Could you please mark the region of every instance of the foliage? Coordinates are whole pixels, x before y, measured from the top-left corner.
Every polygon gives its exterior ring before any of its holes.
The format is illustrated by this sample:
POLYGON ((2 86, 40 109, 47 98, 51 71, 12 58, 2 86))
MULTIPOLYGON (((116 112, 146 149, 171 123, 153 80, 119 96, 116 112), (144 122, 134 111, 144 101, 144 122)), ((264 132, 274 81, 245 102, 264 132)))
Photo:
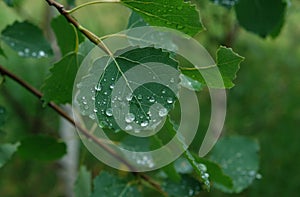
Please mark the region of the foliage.
MULTIPOLYGON (((95 61, 87 76, 83 76, 83 83, 79 85, 80 92, 79 99, 82 115, 99 121, 101 126, 109 131, 120 134, 119 143, 125 145, 135 145, 140 144, 149 151, 152 146, 163 145, 176 134, 172 120, 172 115, 166 116, 176 108, 176 92, 169 91, 159 84, 150 83, 136 89, 131 95, 127 95, 131 103, 130 116, 142 127, 149 124, 150 115, 147 113, 152 102, 159 102, 164 108, 164 114, 160 117, 167 117, 163 130, 164 134, 157 135, 149 140, 140 140, 124 135, 124 131, 133 129, 120 128, 112 116, 111 106, 106 103, 111 103, 114 84, 127 70, 148 62, 167 64, 177 70, 180 74, 164 76, 152 65, 150 72, 160 78, 165 78, 176 87, 182 86, 201 93, 206 90, 205 85, 209 87, 229 89, 233 87, 240 64, 244 59, 229 47, 219 46, 216 52, 216 64, 203 69, 219 68, 225 87, 219 87, 213 83, 207 84, 201 74, 196 70, 197 65, 192 65, 169 51, 153 46, 144 47, 141 41, 136 47, 127 48, 122 51, 116 51, 121 55, 113 59, 108 55, 95 61), (95 108, 86 105, 85 95, 91 90, 96 91, 95 98, 87 98, 98 103, 95 108), (99 65, 105 65, 104 73, 96 85, 90 83, 90 79, 98 74, 99 65)), ((75 196, 150 196, 156 194, 178 197, 187 196, 195 196, 204 191, 209 191, 211 187, 227 193, 239 193, 249 187, 255 179, 260 177, 259 168, 258 143, 246 137, 231 137, 221 139, 207 158, 199 158, 192 149, 185 149, 185 144, 180 138, 177 143, 185 150, 183 155, 175 161, 161 169, 146 174, 148 178, 138 173, 121 174, 107 172, 105 168, 94 179, 92 188, 92 174, 86 167, 81 166, 74 188, 75 196)), ((71 104, 74 83, 78 69, 83 59, 93 46, 87 39, 93 41, 93 34, 81 26, 75 24, 66 19, 67 12, 51 20, 51 25, 60 53, 60 57, 49 70, 50 74, 44 80, 41 90, 43 94, 41 99, 47 104, 71 104)), ((193 37, 205 29, 200 17, 198 9, 191 1, 175 0, 165 1, 159 0, 143 1, 120 0, 120 4, 132 10, 127 27, 138 27, 148 25, 167 27, 180 31, 193 37)), ((212 1, 235 11, 236 17, 242 27, 263 37, 270 35, 274 37, 278 36, 283 25, 287 2, 278 0, 272 7, 268 5, 272 3, 264 0, 253 5, 252 1, 242 0, 238 1, 212 1)), ((42 58, 49 62, 54 61, 53 50, 41 29, 29 21, 20 22, 15 21, 12 25, 8 25, 1 33, 1 40, 5 46, 1 42, 0 55, 11 59, 6 50, 13 50, 22 58, 27 59, 42 58)), ((18 158, 26 160, 32 159, 48 161, 57 160, 66 154, 66 146, 57 136, 37 135, 28 134, 21 136, 13 143, 5 142, 0 145, 0 168, 4 165, 16 151, 18 158)), ((6 122, 5 109, 0 106, 0 128, 6 122)), ((15 1, 5 1, 6 4, 14 9, 15 1)), ((125 79, 124 90, 128 84, 133 85, 136 81, 129 81, 125 79)), ((74 6, 76 1, 66 1, 70 6, 74 6)), ((0 72, 5 77, 8 73, 0 72)))

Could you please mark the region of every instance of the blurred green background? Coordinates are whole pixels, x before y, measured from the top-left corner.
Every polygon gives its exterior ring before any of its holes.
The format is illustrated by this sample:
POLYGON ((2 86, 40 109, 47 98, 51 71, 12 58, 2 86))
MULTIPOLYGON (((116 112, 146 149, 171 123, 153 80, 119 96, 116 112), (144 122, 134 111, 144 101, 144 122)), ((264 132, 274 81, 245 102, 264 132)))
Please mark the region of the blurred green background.
MULTIPOLYGON (((202 193, 201 196, 288 196, 298 196, 300 191, 300 166, 299 147, 300 134, 299 130, 300 120, 300 1, 292 1, 291 6, 287 8, 286 21, 280 34, 276 39, 269 38, 263 39, 238 27, 234 12, 213 4, 207 0, 203 0, 199 5, 203 22, 208 31, 200 33, 197 38, 213 55, 220 44, 224 44, 231 47, 238 53, 246 58, 242 65, 235 82, 236 86, 228 92, 228 102, 227 117, 223 135, 239 134, 258 139, 261 146, 260 158, 262 179, 256 180, 252 186, 240 194, 225 194, 214 190, 210 193, 202 193)), ((21 136, 25 136, 31 133, 45 133, 57 137, 58 117, 50 108, 43 108, 38 100, 13 82, 8 78, 4 85, 0 86, 0 106, 5 106, 8 112, 8 119, 6 124, 0 132, 0 141, 9 141, 13 142, 21 136)), ((15 154, 11 161, 0 170, 0 197, 41 196, 63 196, 64 184, 55 172, 60 166, 56 163, 22 160, 15 154)), ((126 27, 130 11, 126 8, 116 4, 109 5, 108 4, 90 6, 81 10, 75 15, 82 24, 93 31, 99 36, 120 31, 126 27)), ((0 31, 16 20, 29 20, 43 29, 50 40, 49 23, 52 12, 44 1, 19 0, 18 8, 13 10, 0 1, 0 31)), ((17 74, 35 87, 40 88, 50 66, 49 59, 23 59, 3 43, 0 43, 8 58, 0 57, 0 64, 17 74)), ((102 166, 82 147, 81 162, 87 163, 88 167, 96 173, 102 166)), ((87 1, 77 1, 78 4, 87 1)))

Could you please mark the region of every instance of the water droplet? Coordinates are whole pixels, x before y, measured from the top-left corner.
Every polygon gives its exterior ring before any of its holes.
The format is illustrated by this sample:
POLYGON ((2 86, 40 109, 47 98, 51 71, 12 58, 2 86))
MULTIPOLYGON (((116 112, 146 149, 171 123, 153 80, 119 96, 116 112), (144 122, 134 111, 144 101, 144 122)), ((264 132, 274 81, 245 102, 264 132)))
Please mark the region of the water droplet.
POLYGON ((134 128, 130 125, 128 125, 125 127, 126 128, 124 129, 128 131, 133 129, 134 128))
POLYGON ((116 79, 113 77, 110 79, 113 81, 116 79))
POLYGON ((131 101, 133 96, 131 95, 133 94, 130 94, 126 96, 126 100, 129 101, 131 101))
POLYGON ((167 97, 167 102, 168 104, 172 104, 173 102, 173 100, 170 96, 168 99, 167 97))
POLYGON ((24 51, 25 53, 29 53, 31 51, 27 48, 25 48, 24 51))
POLYGON ((96 109, 92 110, 96 113, 99 111, 96 109))
POLYGON ((108 93, 106 91, 102 94, 107 95, 108 93))
POLYGON ((38 53, 39 57, 43 57, 46 56, 46 55, 44 51, 39 51, 39 55, 38 53))
POLYGON ((207 167, 203 164, 200 163, 200 165, 199 163, 197 167, 202 171, 206 172, 207 171, 207 167))
POLYGON ((155 103, 155 98, 154 97, 150 97, 149 102, 153 103, 154 101, 155 103))
POLYGON ((105 82, 108 80, 105 78, 102 80, 105 82))
POLYGON ((89 117, 90 118, 93 120, 95 119, 95 114, 90 114, 89 117))
POLYGON ((128 123, 130 123, 134 121, 135 119, 135 115, 131 113, 128 113, 125 117, 125 121, 128 123))
POLYGON ((141 124, 142 127, 146 127, 148 125, 148 121, 143 121, 141 124))
POLYGON ((262 175, 258 173, 257 175, 256 173, 256 179, 262 179, 262 175))
POLYGON ((140 101, 142 99, 142 95, 138 95, 137 97, 140 101))
POLYGON ((99 84, 97 84, 94 89, 97 91, 101 91, 101 85, 99 84))
POLYGON ((166 116, 168 114, 168 110, 165 108, 161 108, 159 111, 159 116, 162 117, 166 116))
POLYGON ((166 92, 166 90, 164 88, 162 91, 162 94, 165 94, 166 92))
POLYGON ((11 46, 15 46, 15 43, 13 42, 10 43, 11 46))
POLYGON ((114 85, 112 85, 114 84, 110 85, 110 89, 114 89, 114 85))
POLYGON ((18 53, 19 56, 24 56, 24 52, 20 51, 18 53))
POLYGON ((175 79, 173 78, 171 78, 170 82, 173 83, 175 82, 175 79))
POLYGON ((257 173, 253 170, 252 170, 250 171, 249 172, 249 176, 255 176, 256 174, 257 173))
POLYGON ((37 53, 36 52, 32 52, 32 56, 35 57, 37 56, 37 53))
POLYGON ((109 107, 106 111, 106 115, 110 117, 114 114, 112 114, 112 109, 110 108, 109 107))

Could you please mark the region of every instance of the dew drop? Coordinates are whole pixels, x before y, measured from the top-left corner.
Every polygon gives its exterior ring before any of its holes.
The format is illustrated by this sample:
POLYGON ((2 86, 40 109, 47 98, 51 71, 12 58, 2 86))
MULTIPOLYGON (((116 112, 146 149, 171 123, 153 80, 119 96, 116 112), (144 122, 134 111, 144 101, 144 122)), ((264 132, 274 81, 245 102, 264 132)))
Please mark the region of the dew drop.
POLYGON ((142 95, 138 95, 137 97, 140 101, 142 99, 142 95))
POLYGON ((133 96, 131 95, 133 94, 130 94, 126 96, 126 100, 129 101, 131 101, 133 96))
POLYGON ((39 55, 38 53, 39 57, 43 57, 46 56, 46 55, 44 51, 39 51, 39 55))
POLYGON ((27 48, 25 48, 24 52, 27 53, 29 53, 31 51, 27 48))
POLYGON ((125 117, 125 121, 128 123, 130 123, 134 121, 135 119, 135 115, 131 113, 128 113, 125 117))
POLYGON ((105 92, 102 94, 106 95, 109 93, 105 92))
POLYGON ((106 115, 110 117, 112 116, 112 109, 110 108, 109 107, 106 111, 106 115))
POLYGON ((32 56, 35 57, 37 56, 37 53, 36 52, 32 52, 32 56))
POLYGON ((173 83, 175 82, 175 79, 173 78, 171 78, 170 82, 173 83))
POLYGON ((20 51, 18 53, 19 56, 24 56, 24 52, 20 51))
POLYGON ((93 120, 95 119, 95 114, 90 114, 89 117, 90 118, 93 120))
POLYGON ((130 125, 128 125, 125 127, 126 128, 124 129, 128 131, 133 129, 134 128, 130 125))
POLYGON ((110 89, 114 89, 114 85, 112 85, 114 84, 110 85, 110 89))
POLYGON ((154 101, 155 103, 155 98, 154 97, 150 97, 149 102, 153 103, 154 101))
POLYGON ((92 110, 96 113, 99 111, 96 109, 92 110))
POLYGON ((168 113, 167 109, 165 108, 161 108, 159 111, 159 116, 162 117, 166 116, 168 113))
POLYGON ((167 102, 168 104, 172 104, 173 102, 173 100, 170 96, 168 99, 167 97, 167 102))
POLYGON ((149 124, 148 121, 143 121, 141 124, 142 127, 145 127, 149 124))
POLYGON ((94 89, 97 91, 101 91, 101 85, 99 84, 97 84, 94 89))
POLYGON ((165 94, 166 92, 166 90, 164 88, 162 91, 162 94, 165 94))

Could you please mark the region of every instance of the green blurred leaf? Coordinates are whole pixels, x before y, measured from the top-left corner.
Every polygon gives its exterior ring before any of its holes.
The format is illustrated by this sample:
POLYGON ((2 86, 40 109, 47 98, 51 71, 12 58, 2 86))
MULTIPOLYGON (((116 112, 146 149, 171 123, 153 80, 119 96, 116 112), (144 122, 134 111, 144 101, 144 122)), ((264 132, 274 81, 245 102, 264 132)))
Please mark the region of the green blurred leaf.
POLYGON ((266 36, 271 34, 276 31, 277 33, 273 35, 278 34, 279 30, 278 30, 285 17, 285 12, 287 4, 286 1, 280 0, 255 0, 257 1, 249 0, 240 0, 238 4, 235 7, 236 15, 240 25, 246 29, 259 35, 262 37, 266 37, 266 36))
POLYGON ((17 150, 19 145, 20 145, 19 141, 18 143, 12 144, 8 143, 4 144, 0 144, 0 168, 6 163, 17 150))
POLYGON ((123 4, 139 14, 145 21, 151 25, 156 26, 161 26, 178 30, 187 34, 193 36, 199 32, 204 29, 202 25, 199 13, 195 6, 189 2, 185 2, 182 0, 167 0, 163 1, 159 0, 138 0, 134 1, 130 0, 120 0, 123 4))
MULTIPOLYGON (((213 65, 206 68, 201 68, 204 69, 211 69, 216 67, 217 66, 220 72, 223 79, 224 87, 227 88, 231 88, 235 85, 232 81, 236 78, 236 74, 238 71, 240 67, 240 63, 245 59, 236 53, 230 48, 228 48, 221 46, 217 51, 216 65, 213 65)), ((182 73, 187 76, 194 80, 195 80, 202 84, 207 84, 196 67, 195 69, 185 68, 186 67, 182 68, 182 73)), ((214 86, 214 84, 211 85, 214 86)), ((223 87, 218 87, 221 88, 223 87)))
POLYGON ((66 146, 63 142, 59 142, 55 139, 51 137, 39 135, 36 136, 28 137, 22 140, 21 139, 21 144, 19 148, 18 153, 22 158, 26 159, 45 160, 45 161, 56 160, 60 158, 65 154, 66 154, 66 146))
POLYGON ((6 109, 4 107, 0 106, 0 127, 3 126, 6 121, 7 116, 6 111, 6 109))
POLYGON ((178 91, 179 74, 173 70, 167 73, 162 71, 162 67, 167 65, 177 70, 177 62, 173 59, 169 57, 169 53, 152 47, 145 48, 133 48, 117 51, 118 56, 113 60, 109 57, 103 57, 95 61, 87 76, 83 77, 79 85, 80 89, 77 99, 83 115, 88 115, 95 120, 95 110, 97 111, 96 115, 101 126, 119 130, 121 125, 116 123, 116 119, 123 122, 124 129, 131 131, 143 130, 145 126, 149 127, 156 124, 167 115, 168 111, 173 108, 176 96, 172 90, 178 91), (125 102, 129 102, 130 106, 130 110, 128 114, 122 111, 114 118, 112 109, 123 106, 125 102), (136 66, 138 66, 140 74, 131 74, 129 79, 123 74, 136 66), (150 82, 139 85, 141 77, 150 81, 155 78, 156 82, 150 82), (153 109, 154 111, 150 118, 150 106, 157 103, 161 104, 164 108, 158 105, 153 109), (115 91, 116 95, 112 95, 117 81, 121 91, 115 91), (132 128, 125 128, 125 124, 133 124, 132 128), (105 69, 101 77, 99 74, 105 69), (120 83, 121 79, 125 83, 120 83), (170 85, 168 87, 162 84, 170 85), (91 95, 90 97, 86 95, 91 95))
POLYGON ((51 26, 56 36, 57 41, 58 45, 60 48, 62 55, 63 56, 70 52, 78 51, 78 46, 80 41, 84 39, 82 38, 78 38, 83 36, 81 34, 77 32, 76 28, 67 21, 64 16, 60 15, 59 16, 51 20, 51 26))
POLYGON ((76 6, 75 5, 76 0, 67 0, 67 4, 72 7, 76 6))
POLYGON ((26 21, 24 22, 20 22, 16 21, 15 23, 11 25, 6 27, 1 33, 1 39, 9 46, 16 51, 17 51, 19 56, 35 58, 40 58, 49 56, 53 54, 50 44, 47 42, 43 35, 43 32, 36 26, 26 21))
POLYGON ((75 197, 90 197, 91 193, 91 175, 92 177, 91 172, 88 171, 85 166, 81 166, 75 183, 74 188, 75 197))
POLYGON ((215 187, 225 192, 234 193, 238 193, 242 191, 248 187, 256 178, 259 167, 259 157, 258 155, 259 147, 258 143, 254 140, 250 139, 246 137, 236 136, 232 137, 227 137, 219 140, 218 142, 211 152, 210 159, 215 162, 220 164, 225 174, 229 176, 233 181, 233 187, 234 188, 230 189, 222 184, 215 183, 215 187))
POLYGON ((53 67, 50 70, 51 73, 45 81, 42 87, 43 97, 42 99, 46 102, 54 101, 58 104, 60 104, 71 103, 72 99, 73 84, 74 82, 79 65, 80 59, 79 61, 79 56, 75 53, 69 53, 69 54, 62 58, 59 62, 55 63, 53 67))
POLYGON ((103 171, 93 180, 94 188, 93 192, 91 196, 92 197, 100 197, 98 196, 105 197, 122 197, 120 196, 129 197, 141 197, 143 196, 136 185, 134 181, 127 178, 122 179, 121 177, 103 171))
POLYGON ((162 187, 164 191, 168 193, 168 196, 173 197, 196 196, 202 189, 200 183, 195 179, 192 177, 188 175, 182 175, 181 181, 179 182, 174 182, 170 180, 166 180, 162 183, 162 187))

